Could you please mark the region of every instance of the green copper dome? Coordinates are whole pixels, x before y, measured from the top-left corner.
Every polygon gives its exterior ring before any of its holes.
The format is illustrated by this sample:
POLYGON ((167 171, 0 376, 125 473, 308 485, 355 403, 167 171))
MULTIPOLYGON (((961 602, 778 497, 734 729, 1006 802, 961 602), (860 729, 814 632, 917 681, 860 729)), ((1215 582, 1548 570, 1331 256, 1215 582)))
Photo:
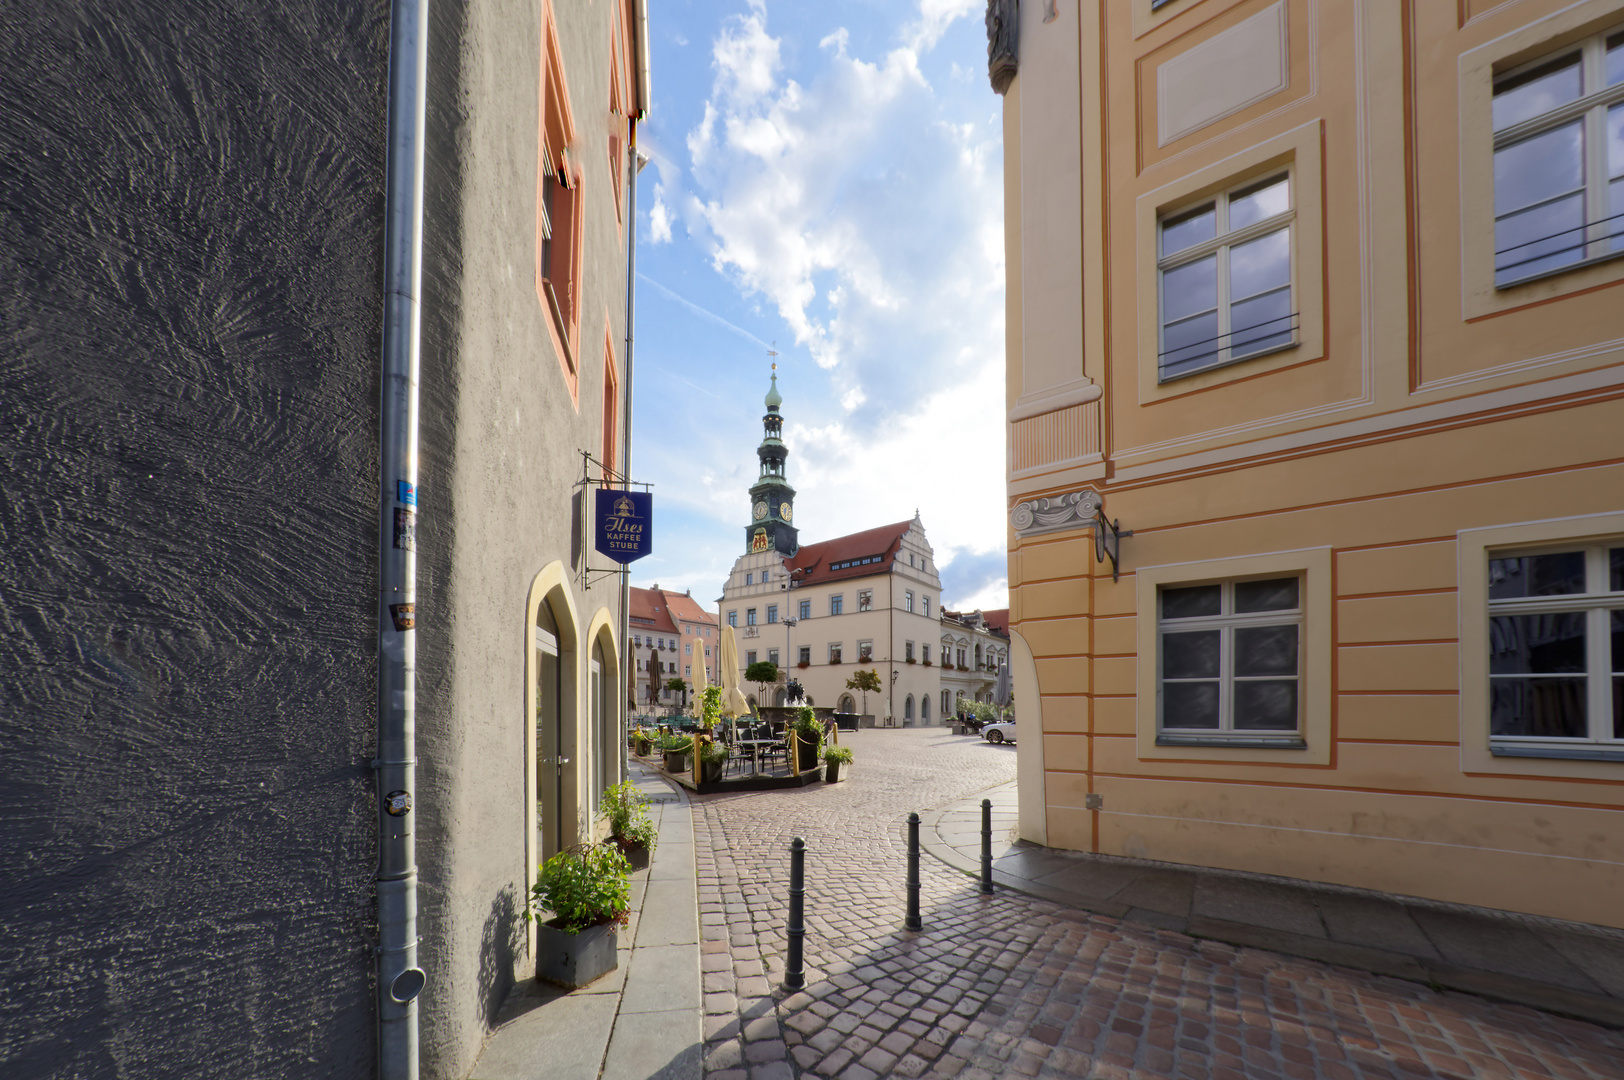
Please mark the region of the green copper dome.
POLYGON ((772 384, 765 398, 765 405, 768 410, 775 411, 782 405, 782 398, 776 387, 776 374, 774 373, 772 377, 772 384))

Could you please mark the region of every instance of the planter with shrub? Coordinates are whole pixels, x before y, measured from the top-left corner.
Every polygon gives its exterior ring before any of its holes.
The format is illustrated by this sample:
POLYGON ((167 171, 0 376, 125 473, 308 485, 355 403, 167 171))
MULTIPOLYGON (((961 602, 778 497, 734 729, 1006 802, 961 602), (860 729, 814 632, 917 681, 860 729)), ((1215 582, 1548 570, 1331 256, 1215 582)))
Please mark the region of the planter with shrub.
POLYGON ((725 766, 731 752, 727 744, 712 742, 702 746, 699 752, 700 770, 699 783, 719 783, 722 779, 725 766))
POLYGON ((648 812, 649 801, 630 781, 617 784, 605 791, 600 802, 599 817, 609 823, 609 841, 615 844, 626 858, 632 870, 645 869, 649 864, 651 855, 657 843, 657 829, 648 812))
POLYGON ((823 759, 825 763, 825 781, 831 783, 842 781, 844 771, 850 764, 853 759, 853 753, 850 748, 842 746, 827 746, 823 752, 823 759))
POLYGON ((571 988, 587 985, 617 967, 618 928, 628 922, 630 866, 616 844, 574 846, 548 859, 531 891, 524 916, 527 921, 537 920, 537 978, 571 988), (540 922, 549 912, 552 917, 540 922))
POLYGON ((693 739, 689 736, 672 734, 663 736, 655 744, 657 749, 663 754, 665 771, 673 774, 688 772, 690 757, 693 747, 693 739))
POLYGON ((790 723, 788 732, 796 758, 797 772, 803 773, 816 770, 818 763, 824 732, 823 725, 816 718, 812 708, 803 706, 799 711, 798 718, 790 723))

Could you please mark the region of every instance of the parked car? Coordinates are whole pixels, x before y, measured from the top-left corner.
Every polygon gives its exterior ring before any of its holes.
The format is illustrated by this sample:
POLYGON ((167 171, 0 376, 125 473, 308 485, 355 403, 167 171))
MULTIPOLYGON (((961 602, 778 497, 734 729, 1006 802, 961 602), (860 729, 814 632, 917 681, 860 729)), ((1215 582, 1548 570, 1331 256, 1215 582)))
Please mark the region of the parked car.
POLYGON ((1014 719, 986 724, 982 732, 983 737, 990 743, 998 744, 1016 741, 1016 723, 1014 719))

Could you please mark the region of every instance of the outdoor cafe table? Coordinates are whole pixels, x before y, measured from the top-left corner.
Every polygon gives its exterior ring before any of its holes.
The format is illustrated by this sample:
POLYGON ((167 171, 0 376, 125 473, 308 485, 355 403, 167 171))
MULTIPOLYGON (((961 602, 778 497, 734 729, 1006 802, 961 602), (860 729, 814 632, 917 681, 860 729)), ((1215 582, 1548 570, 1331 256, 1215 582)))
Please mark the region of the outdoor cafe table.
POLYGON ((782 741, 778 739, 741 739, 736 741, 735 745, 741 748, 749 748, 751 752, 752 774, 758 774, 760 763, 760 750, 765 747, 779 745, 782 741))

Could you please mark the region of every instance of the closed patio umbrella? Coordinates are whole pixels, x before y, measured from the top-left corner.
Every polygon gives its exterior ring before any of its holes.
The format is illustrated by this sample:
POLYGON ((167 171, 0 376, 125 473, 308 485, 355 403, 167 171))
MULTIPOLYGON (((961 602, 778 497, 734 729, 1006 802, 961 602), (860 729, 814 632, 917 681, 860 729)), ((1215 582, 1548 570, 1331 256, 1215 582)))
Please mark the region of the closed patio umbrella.
POLYGON ((1012 690, 1010 670, 1007 662, 1001 662, 998 668, 994 690, 994 703, 1001 707, 1007 706, 1010 702, 1012 690))
POLYGON ((721 706, 722 715, 731 721, 749 713, 749 706, 740 686, 741 674, 738 661, 738 650, 733 628, 729 626, 722 626, 719 651, 717 679, 723 691, 721 706))

